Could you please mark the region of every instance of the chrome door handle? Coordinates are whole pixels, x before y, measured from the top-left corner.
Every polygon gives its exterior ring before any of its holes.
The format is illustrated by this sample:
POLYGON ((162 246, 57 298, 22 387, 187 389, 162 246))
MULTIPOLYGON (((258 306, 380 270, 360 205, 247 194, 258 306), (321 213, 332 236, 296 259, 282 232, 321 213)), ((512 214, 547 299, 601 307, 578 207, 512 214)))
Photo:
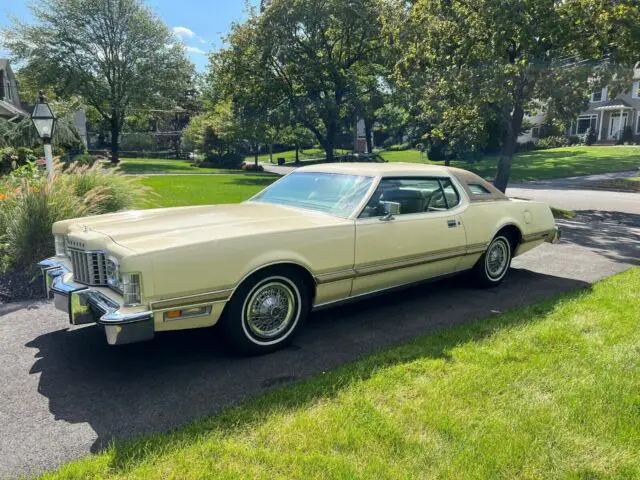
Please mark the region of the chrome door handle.
POLYGON ((448 220, 447 223, 448 227, 451 228, 455 228, 457 226, 458 222, 455 220, 448 220))

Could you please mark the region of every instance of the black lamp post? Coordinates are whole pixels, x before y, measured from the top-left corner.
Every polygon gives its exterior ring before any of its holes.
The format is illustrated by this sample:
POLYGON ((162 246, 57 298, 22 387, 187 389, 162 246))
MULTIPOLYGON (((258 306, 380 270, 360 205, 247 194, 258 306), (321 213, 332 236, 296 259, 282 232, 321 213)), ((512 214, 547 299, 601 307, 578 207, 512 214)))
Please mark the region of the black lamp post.
POLYGON ((32 121, 36 129, 39 136, 43 141, 46 164, 49 180, 53 175, 53 159, 51 143, 56 124, 56 118, 42 91, 40 91, 38 101, 35 106, 31 116, 32 121))

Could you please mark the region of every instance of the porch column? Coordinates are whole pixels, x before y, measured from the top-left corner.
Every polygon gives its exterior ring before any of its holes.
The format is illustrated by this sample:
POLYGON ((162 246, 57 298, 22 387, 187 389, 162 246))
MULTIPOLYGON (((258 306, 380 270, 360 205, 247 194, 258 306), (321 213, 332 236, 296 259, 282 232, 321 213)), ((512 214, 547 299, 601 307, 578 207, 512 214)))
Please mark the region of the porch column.
POLYGON ((604 110, 601 110, 600 113, 600 118, 598 126, 598 141, 602 140, 603 119, 604 115, 604 110))
POLYGON ((624 123, 623 120, 624 120, 623 117, 624 110, 622 107, 620 110, 619 129, 618 134, 618 138, 616 139, 620 140, 622 138, 623 128, 624 123))
MULTIPOLYGON (((573 136, 574 134, 573 125, 574 127, 574 120, 572 117, 571 121, 569 133, 569 136, 573 136)), ((576 135, 577 133, 577 128, 576 130, 576 135)))

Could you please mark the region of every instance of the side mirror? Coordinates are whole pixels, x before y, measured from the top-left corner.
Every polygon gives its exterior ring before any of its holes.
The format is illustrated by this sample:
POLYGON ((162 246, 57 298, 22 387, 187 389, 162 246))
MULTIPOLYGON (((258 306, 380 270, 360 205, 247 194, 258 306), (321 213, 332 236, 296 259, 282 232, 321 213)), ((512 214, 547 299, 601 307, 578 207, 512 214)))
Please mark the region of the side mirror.
POLYGON ((386 214, 382 217, 380 217, 380 221, 390 221, 394 219, 394 216, 400 213, 400 203, 396 202, 388 201, 381 201, 380 204, 386 214))

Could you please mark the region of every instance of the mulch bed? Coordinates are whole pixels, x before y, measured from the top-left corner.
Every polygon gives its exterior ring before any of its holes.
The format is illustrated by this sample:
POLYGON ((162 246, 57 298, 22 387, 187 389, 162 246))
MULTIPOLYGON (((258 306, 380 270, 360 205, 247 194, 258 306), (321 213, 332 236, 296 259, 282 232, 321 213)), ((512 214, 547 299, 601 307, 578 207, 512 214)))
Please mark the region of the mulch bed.
POLYGON ((12 271, 4 273, 0 273, 0 304, 35 299, 44 299, 44 291, 42 279, 38 272, 16 271, 12 271))

